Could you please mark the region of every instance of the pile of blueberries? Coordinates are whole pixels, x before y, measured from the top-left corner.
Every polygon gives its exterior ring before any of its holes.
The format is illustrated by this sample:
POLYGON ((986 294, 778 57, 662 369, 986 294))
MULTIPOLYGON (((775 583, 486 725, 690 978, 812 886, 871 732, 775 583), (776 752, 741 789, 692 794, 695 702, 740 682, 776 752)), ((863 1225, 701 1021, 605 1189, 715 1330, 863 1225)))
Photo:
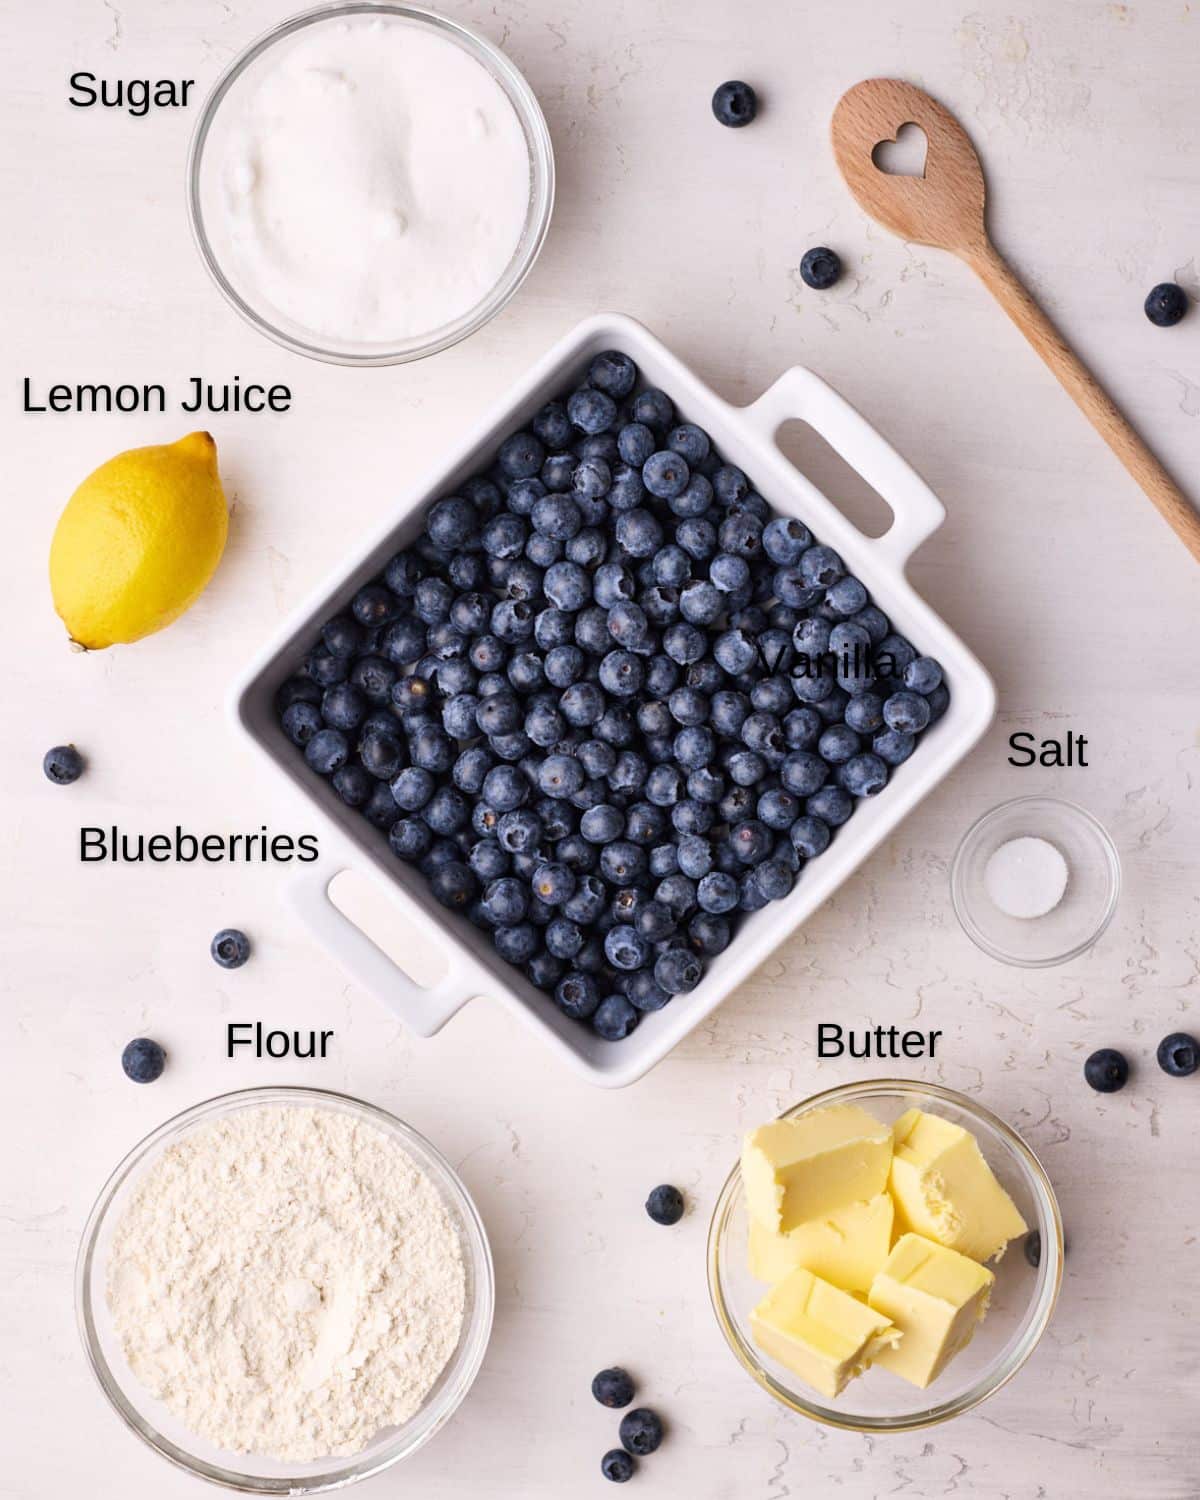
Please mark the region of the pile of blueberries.
POLYGON ((627 1037, 640 1018, 700 983, 706 961, 729 945, 740 916, 787 896, 806 861, 820 855, 862 798, 876 795, 950 701, 940 666, 899 636, 834 550, 819 544, 800 520, 776 515, 740 469, 722 461, 704 430, 679 418, 666 393, 639 385, 636 365, 615 350, 592 359, 585 382, 502 442, 494 466, 430 507, 423 534, 325 624, 300 673, 283 682, 276 699, 282 728, 313 769, 387 837, 396 856, 419 867, 437 900, 489 934, 498 954, 606 1040, 627 1037))

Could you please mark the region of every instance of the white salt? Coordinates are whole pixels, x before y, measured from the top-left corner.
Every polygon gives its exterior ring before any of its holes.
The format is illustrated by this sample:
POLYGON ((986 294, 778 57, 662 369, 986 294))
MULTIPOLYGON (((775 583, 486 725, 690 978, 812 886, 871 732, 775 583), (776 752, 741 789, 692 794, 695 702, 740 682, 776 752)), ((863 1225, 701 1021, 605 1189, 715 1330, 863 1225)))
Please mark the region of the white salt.
POLYGON ((984 873, 984 885, 990 899, 999 910, 1014 918, 1033 919, 1046 915, 1060 904, 1067 887, 1069 875, 1067 862, 1057 847, 1042 838, 1027 836, 1010 840, 996 849, 987 862, 984 873))

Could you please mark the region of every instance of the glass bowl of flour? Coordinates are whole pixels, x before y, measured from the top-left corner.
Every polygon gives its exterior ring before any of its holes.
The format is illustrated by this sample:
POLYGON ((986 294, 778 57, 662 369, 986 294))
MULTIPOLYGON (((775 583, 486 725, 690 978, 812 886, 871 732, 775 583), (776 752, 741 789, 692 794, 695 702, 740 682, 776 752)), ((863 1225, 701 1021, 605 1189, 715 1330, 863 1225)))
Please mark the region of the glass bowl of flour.
POLYGON ((297 353, 352 366, 399 363, 438 352, 480 328, 508 302, 532 267, 548 231, 554 196, 554 154, 544 117, 529 84, 503 54, 470 28, 417 7, 384 0, 348 0, 295 15, 252 43, 217 80, 197 124, 188 165, 188 200, 193 233, 205 265, 225 297, 258 330, 297 353))
POLYGON ((246 1493, 300 1495, 336 1489, 380 1472, 429 1441, 462 1402, 482 1363, 494 1311, 494 1270, 483 1224, 461 1180, 437 1150, 413 1129, 375 1106, 338 1094, 302 1088, 259 1088, 222 1095, 170 1119, 129 1153, 102 1190, 83 1234, 76 1279, 78 1321, 89 1360, 107 1398, 124 1421, 162 1456, 195 1475, 246 1493))

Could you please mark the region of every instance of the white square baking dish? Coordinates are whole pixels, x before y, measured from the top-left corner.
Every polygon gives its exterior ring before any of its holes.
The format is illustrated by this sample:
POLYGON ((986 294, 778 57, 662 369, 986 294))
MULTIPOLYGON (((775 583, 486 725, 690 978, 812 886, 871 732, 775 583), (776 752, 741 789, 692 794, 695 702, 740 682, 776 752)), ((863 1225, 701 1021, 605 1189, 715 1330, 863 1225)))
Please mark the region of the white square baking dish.
POLYGON ((913 552, 944 520, 944 508, 918 475, 854 409, 814 374, 800 366, 788 370, 756 401, 742 409, 724 402, 639 323, 619 314, 598 314, 579 324, 546 354, 425 481, 403 497, 385 523, 307 602, 234 686, 230 708, 239 732, 316 806, 325 823, 323 859, 289 888, 294 911, 360 984, 383 1000, 416 1034, 431 1036, 472 996, 491 995, 520 1012, 583 1077, 602 1086, 621 1087, 638 1079, 705 1018, 848 877, 981 738, 995 713, 995 689, 984 667, 907 583, 904 566, 913 552), (346 606, 354 593, 420 532, 425 506, 489 465, 503 436, 524 425, 545 401, 578 383, 595 354, 609 347, 627 352, 647 380, 670 394, 683 417, 704 426, 727 461, 741 466, 774 509, 801 518, 821 541, 837 549, 899 631, 943 664, 951 691, 950 707, 878 797, 862 803, 825 853, 805 866, 790 897, 744 919, 730 947, 712 961, 699 987, 645 1018, 622 1042, 610 1043, 560 1013, 552 1001, 496 955, 484 934, 435 903, 419 871, 395 859, 386 839, 309 769, 277 726, 272 699, 280 683, 296 670, 325 618, 346 606), (425 931, 448 959, 446 973, 429 989, 417 985, 329 899, 328 886, 341 869, 372 866, 387 884, 404 919, 425 931), (893 525, 878 539, 867 538, 783 456, 774 439, 782 423, 794 417, 808 422, 881 496, 893 511, 893 525))

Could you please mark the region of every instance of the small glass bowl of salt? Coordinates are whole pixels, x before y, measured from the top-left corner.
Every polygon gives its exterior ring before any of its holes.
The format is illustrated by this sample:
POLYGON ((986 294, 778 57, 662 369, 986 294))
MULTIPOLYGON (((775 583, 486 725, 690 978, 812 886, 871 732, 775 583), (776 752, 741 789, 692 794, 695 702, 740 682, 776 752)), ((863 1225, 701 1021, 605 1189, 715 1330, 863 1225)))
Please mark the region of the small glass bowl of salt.
POLYGON ((1121 880, 1119 856, 1109 834, 1091 814, 1075 804, 1056 798, 1031 796, 1010 800, 990 810, 974 823, 960 843, 950 872, 953 907, 965 932, 984 952, 1006 963, 1026 967, 1046 967, 1069 961, 1090 949, 1109 925, 1117 906, 1121 880))

